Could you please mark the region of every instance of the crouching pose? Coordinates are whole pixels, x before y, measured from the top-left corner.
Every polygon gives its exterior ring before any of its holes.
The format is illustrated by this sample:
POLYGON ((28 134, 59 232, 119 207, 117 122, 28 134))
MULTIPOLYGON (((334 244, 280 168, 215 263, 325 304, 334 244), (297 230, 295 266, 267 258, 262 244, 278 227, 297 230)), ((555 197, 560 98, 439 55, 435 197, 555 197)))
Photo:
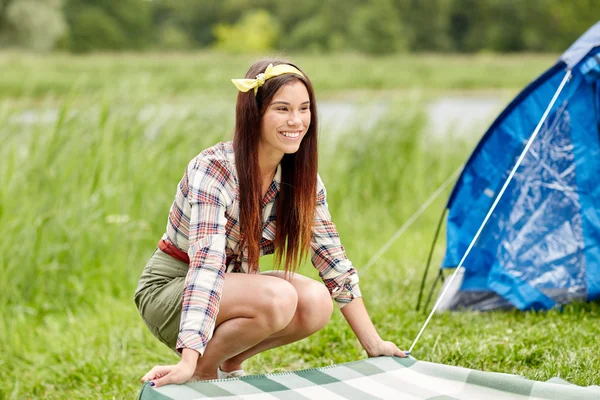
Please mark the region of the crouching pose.
POLYGON ((181 361, 175 365, 155 367, 141 379, 158 387, 166 384, 243 375, 242 362, 260 352, 300 340, 322 329, 330 319, 333 298, 369 356, 391 355, 406 356, 395 344, 380 338, 367 313, 359 290, 357 273, 345 253, 327 207, 325 188, 317 172, 317 109, 312 85, 306 74, 294 65, 278 60, 263 60, 252 65, 245 78, 232 80, 238 89, 234 140, 204 150, 190 162, 179 184, 169 215, 167 229, 141 275, 135 296, 135 302, 147 326, 159 340, 181 355, 181 361), (308 253, 322 280, 322 284, 294 272, 308 253), (284 266, 277 271, 259 272, 259 256, 273 253, 275 264, 284 266))

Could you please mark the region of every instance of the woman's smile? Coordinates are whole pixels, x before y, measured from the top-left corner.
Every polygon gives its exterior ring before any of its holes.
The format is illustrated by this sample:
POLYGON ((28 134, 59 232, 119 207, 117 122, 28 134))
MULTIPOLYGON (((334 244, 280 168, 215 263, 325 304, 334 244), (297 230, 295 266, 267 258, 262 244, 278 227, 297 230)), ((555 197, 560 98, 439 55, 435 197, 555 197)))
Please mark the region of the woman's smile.
POLYGON ((303 132, 304 131, 301 130, 297 131, 286 131, 280 132, 282 136, 283 136, 288 139, 294 140, 299 138, 303 132))

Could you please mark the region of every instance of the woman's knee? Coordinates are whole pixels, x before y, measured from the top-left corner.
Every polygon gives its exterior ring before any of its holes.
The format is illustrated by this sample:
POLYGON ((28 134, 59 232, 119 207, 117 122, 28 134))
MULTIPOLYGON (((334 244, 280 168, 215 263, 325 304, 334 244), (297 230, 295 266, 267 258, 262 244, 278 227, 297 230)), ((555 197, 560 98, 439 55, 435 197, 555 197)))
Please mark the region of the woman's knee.
POLYGON ((281 279, 269 279, 269 282, 261 289, 261 293, 257 293, 258 297, 257 304, 257 311, 259 320, 261 320, 265 327, 274 333, 284 329, 291 321, 295 315, 298 303, 298 295, 296 290, 293 285, 286 281, 281 279))
POLYGON ((296 312, 296 318, 299 325, 306 333, 311 334, 323 328, 329 322, 333 309, 333 305, 329 291, 324 285, 312 280, 308 282, 304 283, 297 289, 298 295, 298 304, 296 312))

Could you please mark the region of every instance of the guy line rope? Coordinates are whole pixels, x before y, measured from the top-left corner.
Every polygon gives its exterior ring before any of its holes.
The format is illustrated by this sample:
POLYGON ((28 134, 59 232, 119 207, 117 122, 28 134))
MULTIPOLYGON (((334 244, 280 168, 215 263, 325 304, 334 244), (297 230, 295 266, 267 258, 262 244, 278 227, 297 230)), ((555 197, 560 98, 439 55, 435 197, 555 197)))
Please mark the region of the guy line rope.
MULTIPOLYGON (((531 136, 508 177, 489 210, 487 214, 458 265, 448 281, 425 322, 413 342, 407 353, 411 353, 433 316, 448 289, 462 267, 465 260, 469 254, 484 228, 512 179, 542 127, 547 117, 567 82, 571 76, 571 70, 567 70, 566 74, 563 79, 531 136)), ((442 184, 421 206, 395 233, 368 262, 362 269, 364 271, 371 267, 387 250, 423 213, 450 184, 455 179, 462 169, 464 165, 460 165, 442 184)))
POLYGON ((461 164, 442 184, 420 207, 395 233, 368 262, 361 270, 362 271, 366 270, 372 266, 387 250, 423 213, 435 200, 454 180, 463 168, 461 164))
POLYGON ((567 70, 567 72, 540 120, 508 177, 493 203, 477 232, 455 270, 438 299, 424 324, 407 352, 411 353, 435 312, 443 297, 460 270, 464 262, 496 207, 501 198, 527 153, 533 141, 538 134, 553 106, 571 75, 571 70, 567 70))

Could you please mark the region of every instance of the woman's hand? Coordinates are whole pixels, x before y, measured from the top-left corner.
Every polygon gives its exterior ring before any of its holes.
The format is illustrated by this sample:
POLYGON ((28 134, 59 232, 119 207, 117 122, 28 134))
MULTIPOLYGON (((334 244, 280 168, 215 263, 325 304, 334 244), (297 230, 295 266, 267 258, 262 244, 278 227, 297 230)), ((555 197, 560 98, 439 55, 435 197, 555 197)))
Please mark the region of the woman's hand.
POLYGON ((408 354, 402 351, 392 342, 382 340, 378 334, 368 314, 363 302, 363 299, 359 297, 354 299, 348 304, 343 307, 341 311, 359 340, 361 344, 366 351, 369 357, 386 356, 408 357, 408 354))
POLYGON ((178 364, 166 366, 156 366, 149 371, 141 380, 144 382, 150 381, 150 386, 159 387, 168 384, 181 384, 187 382, 193 376, 195 369, 195 365, 182 360, 178 364))
POLYGON ((151 386, 159 387, 168 384, 181 384, 187 382, 194 374, 199 357, 199 353, 193 349, 185 348, 182 351, 182 358, 178 364, 167 366, 156 366, 149 371, 141 380, 144 382, 150 381, 151 386))
POLYGON ((394 356, 403 357, 403 358, 408 356, 408 354, 401 350, 392 342, 379 339, 375 344, 365 349, 369 357, 388 356, 394 356))

